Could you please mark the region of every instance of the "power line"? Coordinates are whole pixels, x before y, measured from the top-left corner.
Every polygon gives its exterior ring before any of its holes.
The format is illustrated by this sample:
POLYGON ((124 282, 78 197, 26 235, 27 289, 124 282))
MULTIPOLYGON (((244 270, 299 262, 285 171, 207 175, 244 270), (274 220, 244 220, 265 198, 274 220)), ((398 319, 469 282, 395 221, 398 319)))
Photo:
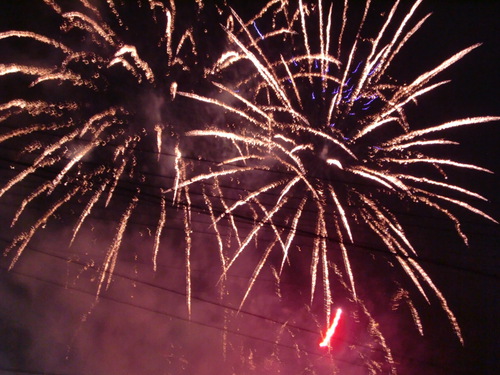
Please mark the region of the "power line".
MULTIPOLYGON (((151 199, 150 203, 154 201, 156 202, 160 199, 157 195, 145 192, 147 193, 141 193, 141 201, 144 201, 144 197, 151 199)), ((214 164, 220 163, 218 161, 184 156, 185 159, 193 160, 214 164)), ((148 172, 144 172, 144 174, 159 178, 172 180, 176 177, 152 173, 148 172)), ((293 175, 289 172, 278 170, 262 170, 266 173, 276 173, 290 176, 293 175)), ((228 186, 221 185, 222 188, 247 192, 247 190, 234 185, 228 186)), ((403 215, 417 217, 423 217, 421 214, 417 215, 406 212, 402 213, 397 211, 391 211, 399 215, 403 215)), ((157 190, 162 187, 149 184, 141 183, 141 187, 153 188, 157 190)), ((429 218, 441 220, 445 221, 446 219, 441 216, 426 216, 429 218)), ((278 194, 271 192, 265 192, 261 194, 265 196, 267 195, 277 197, 278 194)), ((115 188, 118 191, 124 191, 125 188, 121 184, 115 188)), ((201 193, 196 191, 191 191, 190 195, 201 195, 201 193)), ((364 182, 363 184, 370 187, 374 187, 377 185, 364 182)), ((35 176, 39 175, 41 169, 37 169, 37 172, 30 174, 35 176)), ((158 154, 148 150, 142 150, 139 152, 145 152, 153 154, 158 154)), ((175 157, 175 155, 163 152, 162 155, 167 155, 170 157, 175 157)), ((205 193, 212 198, 219 198, 209 193, 205 193)), ((4 161, 18 163, 18 161, 8 160, 4 159, 4 161)), ((129 189, 127 193, 137 193, 132 190, 134 189, 129 189)), ((87 163, 99 165, 99 164, 88 161, 84 163, 87 163)), ((54 169, 52 173, 55 175, 59 172, 54 169)), ((224 196, 224 198, 227 201, 232 199, 224 196)), ((409 224, 406 226, 416 226, 416 224, 409 224)), ((26 163, 20 163, 26 166, 31 165, 26 163)), ((48 173, 52 168, 45 169, 48 173)), ((111 147, 109 143, 104 147, 111 147)), ((307 208, 305 208, 304 212, 309 212, 307 208)), ((467 222, 466 220, 462 220, 463 224, 467 222)), ((342 182, 340 179, 336 182, 342 182)), ((74 185, 71 181, 69 184, 74 185)), ((204 183, 210 185, 212 184, 204 183)))
MULTIPOLYGON (((294 351, 299 351, 317 357, 327 358, 329 357, 337 361, 355 366, 364 367, 362 364, 323 354, 314 351, 285 344, 260 337, 240 332, 240 331, 214 325, 169 313, 161 310, 143 306, 129 302, 107 295, 100 295, 97 299, 114 302, 122 305, 139 309, 164 316, 187 323, 228 333, 238 336, 276 346, 294 351)), ((74 287, 62 284, 36 276, 32 275, 16 270, 11 270, 10 272, 21 276, 35 280, 61 288, 73 290, 87 295, 96 296, 90 292, 74 287)), ((0 267, 0 269, 7 270, 4 268, 0 267)), ((266 320, 270 320, 269 318, 265 318, 266 320)), ((256 315, 256 317, 262 318, 261 317, 256 315)))
POLYGON ((17 374, 38 375, 71 375, 67 373, 59 373, 44 371, 38 371, 23 369, 14 368, 0 367, 0 372, 5 372, 9 374, 17 374))
MULTIPOLYGON (((199 157, 183 155, 180 157, 185 160, 186 160, 218 166, 226 160, 215 160, 199 157)), ((139 148, 134 148, 134 153, 142 153, 156 156, 158 155, 173 158, 178 157, 175 154, 164 151, 160 152, 139 148)), ((258 169, 256 166, 256 170, 264 173, 281 175, 290 177, 296 175, 293 173, 288 171, 275 169, 258 169)), ((361 186, 373 188, 381 188, 381 184, 376 184, 368 180, 364 180, 360 181, 349 181, 348 183, 355 186, 361 186)), ((346 184, 348 181, 337 178, 329 177, 314 176, 314 178, 325 182, 334 182, 342 184, 346 184)), ((176 176, 169 176, 151 172, 149 171, 141 171, 141 174, 153 177, 174 180, 176 176)), ((0 157, 0 160, 10 163, 15 163, 27 166, 31 166, 29 164, 0 157)), ((109 142, 104 145, 99 147, 118 147, 122 145, 118 143, 109 142)), ((93 165, 100 166, 101 164, 88 160, 82 163, 93 165)), ((234 185, 228 188, 244 191, 247 190, 234 185)), ((77 140, 84 144, 89 144, 92 142, 81 139, 77 140)), ((276 196, 279 195, 271 192, 264 192, 263 195, 269 195, 276 196)), ((232 163, 224 163, 228 166, 238 166, 238 164, 232 163)), ((12 151, 17 151, 19 150, 4 146, 4 149, 9 149, 12 151)), ((57 135, 45 134, 52 137, 57 138, 57 135)), ((499 204, 500 202, 491 201, 490 203, 499 204)), ((64 156, 64 158, 69 161, 71 158, 64 156)), ((311 176, 306 173, 305 176, 311 178, 311 176)), ((42 134, 49 131, 41 131, 42 134)), ((41 171, 42 168, 36 169, 41 171)), ((33 154, 37 154, 35 151, 33 154)), ((221 187, 225 187, 223 184, 221 187)))
MULTIPOLYGON (((106 294, 102 294, 98 296, 91 292, 76 287, 63 284, 37 276, 31 275, 13 268, 10 272, 16 274, 52 285, 58 287, 72 290, 92 296, 99 300, 103 299, 175 319, 183 322, 217 330, 280 347, 309 354, 318 357, 331 358, 334 360, 352 365, 364 367, 362 364, 345 360, 335 357, 331 353, 329 356, 315 351, 281 343, 260 337, 240 332, 239 330, 234 330, 183 317, 160 310, 147 307, 131 302, 121 300, 106 294)), ((235 312, 239 314, 246 315, 273 323, 283 327, 285 326, 298 331, 309 333, 315 335, 320 335, 317 331, 312 330, 267 317, 263 315, 254 313, 217 302, 194 296, 191 299, 235 312)), ((123 279, 165 292, 175 294, 185 298, 186 293, 133 278, 117 273, 112 275, 123 279)), ((414 363, 420 363, 421 365, 451 370, 449 368, 427 361, 404 355, 393 353, 394 358, 401 360, 402 359, 414 363)), ((364 345, 336 336, 335 340, 344 342, 348 345, 352 345, 373 351, 385 353, 382 349, 364 345)), ((40 253, 53 258, 67 262, 66 258, 59 256, 30 247, 30 250, 40 253)), ((82 262, 72 260, 72 263, 81 266, 88 266, 82 262)))
MULTIPOLYGON (((500 279, 500 275, 488 273, 481 270, 455 265, 450 263, 426 257, 419 256, 408 253, 409 254, 398 254, 396 255, 404 259, 412 259, 424 263, 435 265, 446 268, 478 275, 498 280, 500 279)), ((357 251, 365 251, 369 253, 377 253, 392 257, 396 256, 386 248, 376 247, 370 244, 359 241, 356 241, 351 244, 343 243, 351 249, 357 251)), ((305 230, 301 228, 297 228, 296 231, 297 235, 301 235, 307 238, 322 238, 331 243, 337 244, 341 243, 339 239, 329 235, 325 237, 310 231, 305 230)), ((254 224, 254 219, 241 215, 233 214, 234 217, 242 222, 250 223, 254 224)), ((208 212, 206 208, 193 205, 189 207, 195 212, 208 215, 208 212)), ((291 226, 278 223, 273 224, 278 228, 286 230, 291 230, 291 226)), ((216 236, 215 232, 203 231, 203 232, 197 229, 193 232, 205 234, 212 236, 216 236)), ((116 221, 108 218, 106 219, 102 218, 101 221, 116 221)), ((135 223, 131 220, 130 224, 145 225, 140 223, 135 223)), ((182 225, 177 228, 178 231, 183 231, 182 225)), ((222 211, 213 210, 218 214, 222 214, 222 211)), ((258 223, 263 223, 262 220, 257 220, 258 223)), ((181 206, 185 204, 181 202, 181 206)), ((195 218, 192 222, 196 222, 195 218)), ((174 229, 172 226, 170 229, 174 229)), ((228 223, 226 226, 229 227, 228 223)))
MULTIPOLYGON (((391 210, 393 213, 410 217, 426 218, 448 222, 448 219, 442 216, 415 214, 391 210)), ((45 180, 47 177, 40 175, 42 171, 53 174, 54 176, 58 174, 58 170, 51 167, 49 168, 39 168, 36 172, 29 174, 32 176, 37 176, 45 180)), ((156 173, 141 171, 142 174, 155 178, 167 179, 173 181, 176 177, 156 173)), ((220 163, 220 161, 183 156, 184 159, 216 165, 220 163)), ((158 202, 160 198, 158 195, 146 192, 141 192, 142 202, 144 198, 151 199, 149 203, 154 202, 158 202)), ((270 169, 272 170, 264 169, 259 172, 266 173, 271 173, 289 176, 293 176, 292 172, 270 169)), ((368 181, 359 182, 351 182, 350 180, 349 184, 364 186, 372 188, 380 188, 380 186, 368 181)), ((131 194, 136 194, 135 189, 131 189, 133 185, 130 181, 126 183, 130 186, 129 190, 120 184, 114 189, 117 191, 127 191, 131 194)), ((220 187, 226 189, 240 191, 247 193, 247 189, 236 185, 226 186, 222 183, 220 187)), ((158 191, 164 187, 141 182, 140 186, 142 187, 154 189, 158 191)), ((15 163, 29 167, 31 164, 0 157, 0 159, 8 163, 15 163)), ((267 190, 260 195, 265 196, 277 197, 279 194, 267 190)), ((319 178, 327 183, 332 181, 343 184, 348 182, 338 179, 329 179, 328 181, 324 178, 319 178)), ((189 195, 200 196, 203 194, 197 191, 191 191, 189 195)), ((84 164, 93 164, 97 166, 102 165, 91 161, 85 161, 84 164)), ((164 152, 160 154, 175 158, 175 155, 164 152)), ((220 198, 207 192, 207 196, 214 198, 220 198)), ((237 200, 233 198, 223 197, 226 201, 237 200)), ((215 186, 205 180, 204 184, 210 186, 215 186)), ((152 154, 156 154, 155 152, 142 150, 141 152, 147 152, 152 154)), ((68 181, 69 186, 75 185, 75 182, 68 181)), ((303 212, 313 212, 306 207, 303 212)), ((461 220, 462 223, 468 223, 468 220, 461 220)), ((226 165, 237 166, 236 164, 229 163, 226 165)), ((409 224, 406 226, 416 226, 416 224, 409 224)), ((0 166, 1 168, 7 169, 7 166, 0 166)), ((351 203, 350 208, 356 208, 351 203)), ((69 157, 67 160, 71 160, 69 157)))

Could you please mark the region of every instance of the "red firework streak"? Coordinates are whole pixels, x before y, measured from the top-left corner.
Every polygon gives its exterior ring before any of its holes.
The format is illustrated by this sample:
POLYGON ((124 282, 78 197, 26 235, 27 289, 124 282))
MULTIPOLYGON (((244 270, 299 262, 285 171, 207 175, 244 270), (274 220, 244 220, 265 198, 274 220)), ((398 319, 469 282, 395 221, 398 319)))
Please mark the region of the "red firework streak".
POLYGON ((320 347, 324 347, 329 346, 330 340, 334 334, 340 319, 342 312, 341 308, 338 308, 337 310, 334 318, 331 325, 326 333, 326 334, 323 340, 319 345, 320 347))

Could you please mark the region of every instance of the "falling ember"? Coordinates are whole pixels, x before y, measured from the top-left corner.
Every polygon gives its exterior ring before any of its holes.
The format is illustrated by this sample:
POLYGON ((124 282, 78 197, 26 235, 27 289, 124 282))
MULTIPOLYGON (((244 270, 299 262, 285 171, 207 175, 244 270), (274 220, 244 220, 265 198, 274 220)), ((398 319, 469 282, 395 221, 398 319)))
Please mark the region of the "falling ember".
POLYGON ((323 341, 320 342, 319 346, 321 347, 325 347, 330 346, 330 341, 333 336, 334 335, 340 319, 342 312, 341 308, 338 308, 334 317, 332 323, 327 331, 323 341))

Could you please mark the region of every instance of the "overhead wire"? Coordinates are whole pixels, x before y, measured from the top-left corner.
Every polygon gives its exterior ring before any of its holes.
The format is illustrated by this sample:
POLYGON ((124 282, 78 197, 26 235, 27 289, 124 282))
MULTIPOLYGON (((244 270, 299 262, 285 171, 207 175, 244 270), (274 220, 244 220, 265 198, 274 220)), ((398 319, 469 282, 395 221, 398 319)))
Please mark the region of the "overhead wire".
MULTIPOLYGON (((160 310, 142 306, 131 302, 121 300, 117 298, 107 295, 100 295, 99 298, 100 299, 139 309, 157 314, 181 321, 188 324, 192 324, 229 333, 233 335, 240 336, 249 339, 292 350, 297 351, 318 357, 328 358, 329 356, 316 351, 285 344, 268 339, 241 332, 242 331, 230 329, 195 320, 191 318, 183 317, 160 310)), ((17 270, 11 270, 10 272, 15 274, 66 289, 72 290, 89 295, 96 296, 93 293, 73 287, 62 284, 36 276, 31 275, 17 270)), ((362 364, 335 357, 334 359, 337 361, 360 367, 364 367, 362 364)), ((257 317, 263 318, 261 315, 257 317)), ((269 318, 264 319, 269 320, 269 318)))
MULTIPOLYGON (((165 311, 144 306, 128 301, 124 301, 109 295, 108 293, 97 296, 90 291, 54 281, 14 269, 9 272, 66 289, 72 290, 89 295, 99 300, 106 300, 158 314, 184 322, 189 324, 193 324, 225 332, 239 336, 288 349, 305 353, 319 357, 332 357, 332 353, 327 354, 286 344, 245 333, 225 327, 218 326, 169 313, 165 311)), ((192 299, 202 303, 208 304, 219 308, 226 309, 238 314, 249 316, 298 331, 318 336, 321 334, 317 331, 291 324, 286 321, 280 321, 274 318, 259 314, 232 306, 193 295, 192 299)), ((146 287, 157 289, 163 292, 171 293, 185 298, 187 293, 121 274, 114 271, 113 276, 126 280, 132 283, 140 284, 146 287)), ((430 361, 426 361, 403 354, 393 353, 394 357, 399 360, 404 360, 413 363, 420 363, 421 365, 444 369, 453 370, 449 368, 430 361)), ((383 353, 382 349, 380 349, 351 341, 341 336, 336 336, 334 341, 344 342, 348 345, 351 345, 378 352, 383 353)), ((36 252, 55 259, 66 262, 71 260, 64 257, 34 248, 33 246, 27 246, 30 251, 36 252)), ((333 356, 333 359, 342 362, 353 365, 364 367, 362 364, 338 358, 333 356)), ((87 267, 86 263, 72 259, 70 264, 87 267)), ((96 266, 89 266, 95 270, 96 266)), ((0 240, 5 241, 3 237, 0 240)))
MULTIPOLYGON (((418 261, 456 270, 475 274, 495 279, 500 279, 500 275, 490 273, 479 270, 451 264, 447 262, 427 257, 419 256, 408 253, 407 255, 398 255, 406 259, 413 259, 418 261)), ((357 239, 351 246, 352 249, 358 251, 365 251, 377 253, 392 257, 395 255, 388 250, 381 247, 376 247, 368 243, 364 243, 357 239)), ((257 220, 241 215, 233 213, 233 217, 241 222, 251 224, 256 223, 262 223, 261 219, 257 220)), ((297 228, 296 233, 309 238, 322 237, 317 234, 310 230, 306 230, 302 228, 297 228)), ((205 207, 198 206, 192 203, 190 207, 194 212, 202 214, 208 215, 208 211, 205 207)), ((340 243, 339 239, 329 235, 324 238, 329 242, 336 244, 340 243)), ((290 225, 278 223, 273 224, 278 228, 286 230, 292 229, 290 225)), ((215 233, 208 231, 201 231, 197 227, 194 232, 215 236, 215 233)), ((137 225, 150 226, 153 224, 147 224, 136 222, 132 219, 129 223, 137 225)), ((172 230, 185 231, 181 224, 179 227, 168 227, 172 230)), ((109 217, 100 219, 103 221, 118 221, 109 217)), ((156 201, 157 196, 145 194, 156 201)), ((224 213, 214 208, 214 212, 218 214, 224 213)), ((211 222, 201 222, 209 227, 211 222)), ((178 205, 181 206, 187 204, 179 201, 178 205)), ((197 222, 196 218, 191 220, 197 222)), ((105 210, 109 211, 109 207, 105 210)))

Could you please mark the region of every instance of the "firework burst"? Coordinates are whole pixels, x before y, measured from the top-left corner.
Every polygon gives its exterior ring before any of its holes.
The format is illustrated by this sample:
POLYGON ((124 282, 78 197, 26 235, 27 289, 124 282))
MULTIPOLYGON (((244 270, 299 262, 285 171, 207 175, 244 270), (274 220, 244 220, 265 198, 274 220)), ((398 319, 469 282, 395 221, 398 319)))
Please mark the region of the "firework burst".
MULTIPOLYGON (((43 59, 32 55, 28 61, 2 62, 0 70, 6 88, 0 109, 2 124, 1 141, 5 150, 24 144, 13 165, 8 182, 0 189, 0 197, 31 176, 48 175, 27 195, 12 220, 13 227, 27 205, 37 200, 49 201, 49 208, 31 227, 29 231, 20 233, 7 248, 4 254, 12 254, 12 267, 37 231, 48 219, 65 206, 79 204, 83 205, 72 234, 71 243, 89 216, 100 206, 122 211, 114 239, 106 253, 101 272, 100 288, 113 270, 124 232, 133 213, 151 196, 160 197, 162 184, 171 185, 156 176, 163 170, 168 170, 169 157, 162 152, 167 147, 163 142, 175 144, 179 131, 173 124, 172 113, 181 109, 173 104, 179 78, 188 81, 184 76, 197 62, 192 29, 177 25, 175 3, 147 2, 124 7, 111 1, 97 7, 86 1, 70 4, 49 1, 44 4, 31 4, 59 26, 51 32, 57 37, 50 37, 36 31, 10 30, 0 33, 0 40, 6 50, 15 50, 9 56, 20 56, 19 47, 29 48, 39 52, 43 59), (146 21, 150 26, 137 32, 146 21), (148 38, 148 45, 140 42, 148 38)), ((166 209, 163 196, 157 208, 158 223, 155 236, 153 263, 155 267, 160 237, 165 224, 166 209)))
MULTIPOLYGON (((420 129, 411 124, 406 112, 422 96, 447 83, 434 80, 437 75, 479 46, 475 44, 451 56, 434 68, 420 74, 407 83, 398 83, 390 74, 400 52, 429 16, 418 19, 414 15, 421 2, 417 1, 411 8, 405 9, 397 2, 387 11, 378 28, 367 27, 371 4, 367 1, 360 20, 354 26, 349 22, 347 2, 334 11, 333 5, 316 2, 271 1, 253 18, 245 21, 232 9, 225 27, 229 46, 207 75, 219 94, 209 97, 183 91, 178 94, 223 108, 227 116, 224 124, 209 124, 207 128, 188 132, 187 136, 217 139, 233 146, 234 154, 220 160, 220 168, 186 178, 179 186, 184 188, 200 181, 212 181, 218 189, 222 179, 232 178, 243 182, 248 191, 238 199, 215 193, 206 202, 211 210, 223 211, 211 221, 214 230, 224 218, 233 229, 234 245, 219 247, 233 249, 221 255, 224 270, 228 269, 261 233, 272 245, 262 254, 244 296, 243 302, 274 247, 281 253, 281 271, 287 263, 299 230, 312 231, 313 239, 307 249, 310 254, 311 302, 316 293, 316 286, 321 279, 326 323, 331 319, 333 282, 348 289, 353 300, 363 304, 358 295, 350 259, 357 240, 354 227, 359 226, 372 232, 392 255, 390 262, 396 260, 425 300, 429 302, 429 291, 435 294, 446 313, 459 339, 463 342, 459 326, 443 295, 418 262, 417 255, 394 208, 420 204, 438 212, 452 221, 458 234, 467 245, 467 239, 452 209, 462 208, 496 223, 493 218, 468 203, 462 198, 485 200, 481 195, 447 182, 447 168, 470 169, 490 173, 486 168, 436 156, 437 146, 457 144, 441 135, 448 129, 494 121, 499 117, 477 117, 460 119, 420 129), (244 234, 234 223, 234 217, 253 215, 255 224, 244 234), (347 37, 347 31, 353 27, 355 38, 347 37)), ((414 320, 421 331, 419 315, 413 307, 414 320)))
MULTIPOLYGON (((276 278, 308 259, 310 278, 310 302, 322 300, 324 320, 317 325, 327 330, 337 301, 352 308, 358 320, 363 320, 388 368, 364 358, 373 373, 387 370, 394 373, 396 366, 389 346, 365 302, 352 266, 353 251, 367 232, 388 251, 387 263, 397 262, 418 293, 429 303, 431 291, 439 301, 462 343, 460 328, 446 300, 421 265, 397 209, 420 204, 450 219, 464 244, 468 242, 455 211, 460 208, 497 223, 492 217, 467 202, 486 198, 446 180, 448 169, 468 169, 491 173, 486 168, 438 156, 440 146, 457 144, 442 134, 449 129, 499 120, 498 116, 465 118, 421 128, 408 116, 417 100, 448 82, 435 80, 440 73, 479 46, 475 44, 447 58, 441 64, 402 83, 397 80, 397 59, 404 46, 428 19, 415 16, 421 0, 406 8, 397 2, 379 18, 369 0, 360 12, 338 2, 272 0, 248 20, 229 7, 218 8, 227 45, 222 53, 207 51, 213 64, 202 72, 197 46, 205 39, 183 23, 191 12, 194 24, 204 10, 202 2, 193 3, 181 18, 175 2, 146 1, 123 4, 107 1, 98 6, 85 0, 70 4, 47 0, 40 6, 57 27, 47 33, 35 30, 8 30, 0 33, 0 43, 19 60, 2 60, 0 71, 4 88, 0 110, 2 152, 11 168, 0 191, 1 198, 23 183, 36 184, 26 192, 12 219, 12 227, 21 220, 26 207, 40 203, 46 210, 16 235, 5 250, 12 268, 37 232, 55 215, 77 207, 70 245, 88 219, 106 207, 117 218, 113 240, 105 250, 99 273, 97 295, 110 283, 127 227, 135 213, 148 210, 153 199, 156 224, 153 232, 152 264, 156 271, 161 238, 168 221, 167 206, 182 217, 185 242, 187 306, 191 311, 191 247, 199 227, 194 223, 192 210, 201 210, 210 217, 208 225, 215 235, 221 267, 221 281, 225 281, 231 268, 251 249, 260 256, 241 298, 241 310, 264 267, 270 263, 276 278), (202 113, 216 113, 207 120, 177 122, 179 111, 202 113), (41 57, 23 58, 18 45, 39 50, 41 57), (374 28, 371 17, 380 22, 374 28)), ((393 303, 407 302, 419 332, 424 331, 409 289, 398 286, 393 303)), ((329 331, 333 332, 340 316, 338 312, 329 331)))

